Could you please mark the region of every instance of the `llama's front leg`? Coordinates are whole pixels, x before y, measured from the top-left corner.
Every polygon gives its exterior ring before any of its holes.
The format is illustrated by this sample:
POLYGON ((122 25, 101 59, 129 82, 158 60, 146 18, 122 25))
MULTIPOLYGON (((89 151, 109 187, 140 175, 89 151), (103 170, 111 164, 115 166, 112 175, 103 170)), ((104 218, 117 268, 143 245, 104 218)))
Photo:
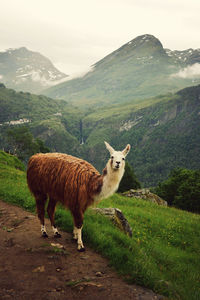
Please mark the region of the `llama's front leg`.
POLYGON ((73 239, 77 241, 78 239, 78 234, 77 230, 78 230, 74 225, 73 232, 73 239))

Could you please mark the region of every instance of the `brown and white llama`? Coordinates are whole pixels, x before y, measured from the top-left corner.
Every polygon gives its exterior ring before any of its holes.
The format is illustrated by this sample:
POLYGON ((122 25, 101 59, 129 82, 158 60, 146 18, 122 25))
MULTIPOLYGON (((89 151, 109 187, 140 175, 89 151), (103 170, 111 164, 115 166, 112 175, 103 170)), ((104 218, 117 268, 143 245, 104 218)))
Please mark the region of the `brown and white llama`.
POLYGON ((36 202, 38 217, 41 223, 41 231, 43 237, 48 237, 44 223, 45 205, 47 198, 49 198, 47 210, 55 237, 61 237, 55 225, 54 218, 55 207, 58 201, 71 211, 74 221, 73 238, 77 240, 78 246, 78 251, 84 251, 85 249, 83 245, 81 232, 82 230, 84 213, 88 206, 89 206, 95 202, 112 195, 118 188, 121 179, 124 173, 125 162, 125 158, 130 150, 130 146, 129 143, 123 151, 115 151, 106 141, 105 143, 106 147, 110 153, 111 156, 107 163, 102 175, 89 163, 81 159, 65 154, 57 153, 37 154, 32 156, 28 162, 27 177, 28 186, 35 198, 36 202))

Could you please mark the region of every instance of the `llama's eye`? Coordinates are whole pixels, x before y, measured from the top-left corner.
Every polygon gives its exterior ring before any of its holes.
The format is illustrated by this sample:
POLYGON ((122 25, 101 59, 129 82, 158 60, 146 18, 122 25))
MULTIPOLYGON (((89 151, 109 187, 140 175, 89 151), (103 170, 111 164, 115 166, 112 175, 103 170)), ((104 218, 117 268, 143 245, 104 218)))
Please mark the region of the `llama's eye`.
POLYGON ((122 160, 125 160, 125 158, 122 158, 122 160))
POLYGON ((114 156, 111 156, 111 159, 114 159, 114 156))

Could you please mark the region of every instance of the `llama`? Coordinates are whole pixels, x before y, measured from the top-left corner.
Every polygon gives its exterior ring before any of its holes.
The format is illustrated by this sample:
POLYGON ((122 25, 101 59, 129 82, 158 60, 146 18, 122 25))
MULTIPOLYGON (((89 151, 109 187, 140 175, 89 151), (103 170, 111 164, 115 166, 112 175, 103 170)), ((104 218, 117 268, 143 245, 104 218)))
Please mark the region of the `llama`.
POLYGON ((129 143, 123 151, 116 151, 106 142, 104 143, 111 156, 107 163, 102 175, 89 163, 81 159, 66 154, 58 153, 48 153, 44 154, 40 153, 32 156, 28 162, 27 175, 27 180, 28 186, 36 201, 37 211, 41 226, 41 231, 44 238, 48 237, 44 222, 45 208, 45 204, 48 196, 49 200, 47 210, 50 220, 54 236, 58 238, 61 236, 56 227, 54 220, 55 207, 58 201, 70 210, 74 220, 73 238, 77 241, 78 247, 78 251, 83 252, 85 249, 82 240, 83 217, 86 209, 95 202, 110 196, 117 190, 121 179, 124 173, 125 162, 125 158, 130 150, 130 146, 129 143))

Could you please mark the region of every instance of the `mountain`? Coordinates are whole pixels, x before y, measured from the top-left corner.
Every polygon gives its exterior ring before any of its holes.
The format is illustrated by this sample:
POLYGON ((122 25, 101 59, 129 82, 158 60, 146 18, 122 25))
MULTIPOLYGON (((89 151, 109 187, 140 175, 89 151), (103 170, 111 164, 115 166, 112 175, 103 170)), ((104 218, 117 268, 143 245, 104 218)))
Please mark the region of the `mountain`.
POLYGON ((60 98, 65 99, 76 105, 84 107, 101 106, 105 104, 120 103, 127 101, 133 101, 177 91, 182 88, 200 83, 200 49, 190 49, 183 51, 172 51, 168 49, 164 49, 160 41, 156 37, 146 34, 132 40, 93 65, 91 70, 85 76, 68 81, 47 89, 44 93, 49 96, 55 98, 60 98))
POLYGON ((55 68, 49 59, 39 53, 31 51, 24 47, 16 49, 9 49, 6 51, 0 53, 0 81, 4 83, 7 87, 12 88, 19 91, 19 90, 37 93, 41 92, 43 89, 54 85, 68 76, 55 68))
POLYGON ((85 159, 91 163, 101 172, 108 158, 108 153, 105 148, 104 141, 108 141, 116 150, 121 150, 126 144, 131 143, 131 150, 127 158, 140 182, 145 186, 149 187, 157 185, 159 181, 165 180, 172 169, 176 167, 182 167, 190 169, 200 169, 200 89, 200 85, 187 88, 173 94, 168 94, 164 96, 159 96, 136 102, 132 101, 119 104, 113 104, 99 109, 91 108, 83 113, 82 111, 63 100, 55 100, 41 95, 39 96, 28 93, 18 92, 6 88, 2 83, 0 86, 0 148, 6 149, 6 132, 8 128, 13 128, 24 125, 29 127, 35 138, 41 138, 52 151, 68 153, 85 159))

